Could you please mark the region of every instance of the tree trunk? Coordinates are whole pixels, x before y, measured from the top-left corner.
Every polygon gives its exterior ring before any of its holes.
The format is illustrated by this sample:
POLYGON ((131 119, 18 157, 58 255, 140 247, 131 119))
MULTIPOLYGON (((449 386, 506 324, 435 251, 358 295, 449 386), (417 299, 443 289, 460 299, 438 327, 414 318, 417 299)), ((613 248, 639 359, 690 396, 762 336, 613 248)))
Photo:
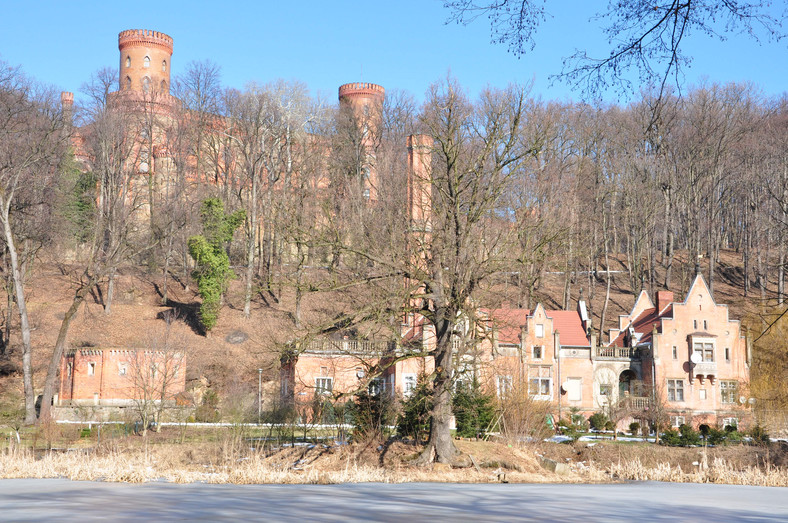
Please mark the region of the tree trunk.
POLYGON ((104 311, 105 315, 111 315, 111 308, 114 296, 115 284, 115 278, 116 272, 114 268, 110 272, 108 277, 107 294, 105 302, 104 311))
POLYGON ((56 343, 49 365, 43 391, 40 414, 39 419, 46 420, 49 418, 55 383, 63 354, 67 341, 68 332, 72 321, 84 299, 94 284, 92 279, 91 282, 77 290, 70 306, 66 312, 60 326, 56 343))
POLYGON ((20 319, 20 325, 23 348, 22 362, 23 368, 23 382, 25 402, 25 424, 31 424, 36 422, 35 395, 33 381, 31 335, 22 275, 19 266, 18 257, 10 224, 8 207, 4 206, 1 217, 6 244, 10 260, 15 296, 20 319))
POLYGON ((249 318, 251 311, 251 303, 254 272, 254 265, 256 241, 257 223, 257 176, 252 172, 252 181, 250 195, 250 206, 249 213, 247 253, 246 280, 244 309, 243 313, 245 318, 249 318))
POLYGON ((433 405, 429 438, 426 447, 415 463, 424 465, 434 461, 449 464, 455 463, 457 458, 460 454, 453 441, 451 434, 450 426, 452 415, 453 368, 452 355, 452 333, 451 322, 443 320, 437 330, 437 345, 435 351, 435 375, 433 383, 433 405))

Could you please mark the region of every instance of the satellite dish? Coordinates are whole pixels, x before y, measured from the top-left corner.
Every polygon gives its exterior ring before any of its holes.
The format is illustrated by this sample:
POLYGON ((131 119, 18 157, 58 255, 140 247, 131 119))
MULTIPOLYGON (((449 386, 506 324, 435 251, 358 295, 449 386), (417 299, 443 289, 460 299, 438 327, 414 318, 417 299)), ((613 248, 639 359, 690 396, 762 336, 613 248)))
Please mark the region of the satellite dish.
POLYGON ((356 374, 358 379, 362 379, 365 375, 365 374, 364 370, 358 370, 356 374))
POLYGON ((561 387, 564 392, 568 392, 569 388, 569 383, 570 382, 566 381, 562 383, 561 387))
POLYGON ((690 358, 690 361, 694 364, 698 365, 697 364, 701 363, 702 359, 702 358, 701 354, 697 352, 693 352, 693 353, 690 358))
POLYGON ((739 399, 740 404, 742 404, 746 403, 747 399, 745 396, 740 396, 739 399))

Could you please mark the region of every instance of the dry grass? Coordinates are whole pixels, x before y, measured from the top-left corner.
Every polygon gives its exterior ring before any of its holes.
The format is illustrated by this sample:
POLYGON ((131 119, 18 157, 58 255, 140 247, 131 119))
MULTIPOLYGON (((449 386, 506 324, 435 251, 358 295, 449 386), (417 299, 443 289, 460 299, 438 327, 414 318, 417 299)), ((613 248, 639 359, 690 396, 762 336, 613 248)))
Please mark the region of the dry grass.
POLYGON ((687 449, 666 449, 651 446, 627 447, 609 445, 602 449, 594 448, 594 457, 571 446, 548 444, 524 445, 477 441, 458 441, 457 445, 462 452, 474 457, 475 466, 461 470, 438 464, 425 468, 411 466, 411 459, 418 454, 418 448, 399 441, 384 443, 375 441, 342 446, 284 446, 276 449, 254 450, 240 437, 211 442, 185 444, 165 443, 153 444, 142 438, 116 440, 96 447, 66 452, 32 452, 28 450, 10 450, 0 453, 0 478, 64 478, 82 480, 137 483, 164 480, 175 483, 288 484, 324 484, 370 482, 394 483, 427 482, 490 483, 504 480, 513 483, 581 483, 632 480, 713 483, 767 486, 788 486, 788 467, 773 465, 780 460, 762 460, 762 451, 741 449, 719 455, 687 449), (560 475, 546 471, 540 464, 539 456, 544 456, 568 464, 568 473, 560 475))
MULTIPOLYGON (((704 483, 715 483, 741 485, 787 487, 788 483, 788 469, 768 466, 764 469, 756 467, 736 468, 727 461, 721 458, 714 458, 710 465, 702 460, 692 471, 685 472, 680 465, 673 466, 669 463, 663 463, 650 467, 643 466, 639 459, 613 464, 608 469, 600 472, 608 473, 614 478, 626 480, 704 483)), ((601 471, 592 464, 591 470, 601 471)))
POLYGON ((463 450, 477 456, 478 468, 456 469, 440 464, 425 468, 412 466, 409 462, 418 449, 400 442, 384 446, 373 443, 334 447, 318 445, 306 447, 285 447, 265 452, 242 448, 234 442, 227 441, 204 444, 188 445, 171 444, 126 446, 111 445, 85 450, 34 453, 24 450, 0 453, 0 478, 66 478, 70 479, 137 483, 161 480, 177 483, 203 482, 209 483, 258 484, 272 483, 291 484, 323 484, 369 482, 397 483, 408 482, 447 482, 484 483, 504 480, 511 482, 578 482, 584 480, 579 474, 560 476, 541 470, 533 453, 525 449, 509 448, 505 445, 479 442, 458 442, 463 450))

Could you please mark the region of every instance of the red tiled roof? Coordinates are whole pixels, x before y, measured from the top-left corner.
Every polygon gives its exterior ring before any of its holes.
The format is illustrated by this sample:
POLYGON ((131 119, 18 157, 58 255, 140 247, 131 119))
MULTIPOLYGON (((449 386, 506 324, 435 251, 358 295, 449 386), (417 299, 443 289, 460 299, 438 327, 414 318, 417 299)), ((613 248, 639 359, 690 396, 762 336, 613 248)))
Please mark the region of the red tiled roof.
MULTIPOLYGON (((673 304, 671 303, 661 313, 655 308, 649 308, 644 310, 629 326, 633 327, 636 334, 640 334, 640 338, 637 343, 640 344, 651 342, 652 332, 655 324, 659 333, 661 330, 661 318, 672 318, 673 304)), ((624 339, 628 327, 619 333, 615 340, 610 344, 619 347, 624 347, 624 339)))
POLYGON ((553 326, 554 330, 559 332, 559 341, 562 346, 581 346, 586 347, 590 345, 579 314, 577 311, 554 310, 546 311, 547 316, 553 318, 553 326))
POLYGON ((492 327, 498 330, 498 342, 508 344, 520 344, 521 327, 525 325, 527 316, 531 314, 529 309, 496 309, 491 311, 492 327))
MULTIPOLYGON (((561 345, 568 346, 589 346, 589 342, 586 336, 579 313, 575 311, 547 310, 546 315, 553 319, 553 329, 559 331, 561 345)), ((526 324, 527 317, 532 313, 527 309, 498 309, 491 311, 492 325, 498 332, 498 343, 519 344, 522 325, 526 324)))

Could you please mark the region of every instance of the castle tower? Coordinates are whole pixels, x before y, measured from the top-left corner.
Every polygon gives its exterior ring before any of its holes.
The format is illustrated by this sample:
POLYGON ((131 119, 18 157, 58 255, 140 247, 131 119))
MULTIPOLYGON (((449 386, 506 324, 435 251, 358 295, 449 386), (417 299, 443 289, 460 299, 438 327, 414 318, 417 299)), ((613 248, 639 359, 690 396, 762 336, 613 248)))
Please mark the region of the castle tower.
POLYGON ((133 29, 120 32, 118 38, 118 45, 120 53, 119 82, 121 92, 128 91, 135 91, 148 92, 154 90, 161 93, 169 94, 170 82, 171 58, 173 51, 173 39, 169 36, 160 32, 142 29, 133 29))
POLYGON ((382 106, 385 96, 385 89, 379 85, 365 82, 346 83, 339 87, 339 94, 340 110, 349 111, 361 134, 361 143, 364 150, 364 158, 360 167, 363 174, 363 185, 364 197, 371 202, 377 201, 378 180, 375 165, 375 146, 378 140, 382 117, 382 106))
POLYGON ((425 234, 431 231, 432 190, 431 167, 433 140, 430 136, 420 134, 408 136, 407 141, 408 168, 407 179, 407 196, 408 214, 412 233, 425 234))
POLYGON ((61 94, 61 106, 63 114, 63 118, 65 123, 70 126, 72 124, 73 116, 73 111, 74 95, 72 92, 62 91, 61 94))

